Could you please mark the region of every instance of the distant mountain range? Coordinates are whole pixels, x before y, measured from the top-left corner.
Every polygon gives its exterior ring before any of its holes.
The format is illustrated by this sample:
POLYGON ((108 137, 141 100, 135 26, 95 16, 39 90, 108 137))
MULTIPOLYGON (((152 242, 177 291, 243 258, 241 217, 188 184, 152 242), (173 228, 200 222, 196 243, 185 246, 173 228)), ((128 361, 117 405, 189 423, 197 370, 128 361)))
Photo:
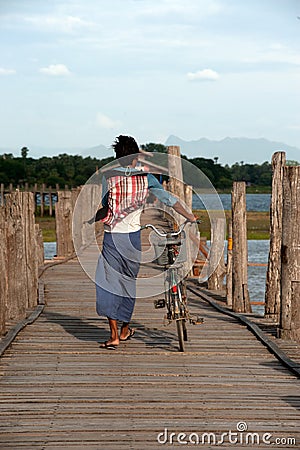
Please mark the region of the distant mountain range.
MULTIPOLYGON (((174 135, 170 135, 164 145, 176 145, 180 146, 182 154, 190 158, 201 157, 213 159, 218 156, 218 162, 223 165, 227 164, 231 165, 236 162, 253 163, 262 163, 266 161, 270 162, 274 152, 279 151, 285 151, 288 160, 295 160, 300 162, 300 149, 280 142, 275 142, 262 138, 258 139, 244 138, 233 138, 227 137, 219 141, 202 138, 190 141, 186 141, 174 135)), ((86 149, 78 148, 59 148, 53 149, 30 146, 29 157, 38 158, 42 156, 52 156, 64 153, 76 155, 80 155, 84 157, 94 157, 100 159, 113 156, 113 151, 111 147, 107 147, 103 145, 100 145, 86 149)), ((17 154, 12 150, 0 148, 0 154, 12 152, 15 156, 20 156, 20 152, 17 154)))
POLYGON ((242 138, 234 138, 226 137, 225 139, 218 141, 202 138, 198 140, 186 141, 176 136, 172 135, 168 137, 165 145, 178 145, 181 149, 181 153, 190 158, 201 157, 213 159, 215 157, 219 157, 219 162, 223 165, 227 163, 230 165, 236 162, 253 163, 262 163, 266 161, 270 161, 274 152, 279 151, 285 151, 288 160, 293 160, 300 161, 300 148, 292 147, 280 142, 275 142, 262 138, 258 139, 242 138))

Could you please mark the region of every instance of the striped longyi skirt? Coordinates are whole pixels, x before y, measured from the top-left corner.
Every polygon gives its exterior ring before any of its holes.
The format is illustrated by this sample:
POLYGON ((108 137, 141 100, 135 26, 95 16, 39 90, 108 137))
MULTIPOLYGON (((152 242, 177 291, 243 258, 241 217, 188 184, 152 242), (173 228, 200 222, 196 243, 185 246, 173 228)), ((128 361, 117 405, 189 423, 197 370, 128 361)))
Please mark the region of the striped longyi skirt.
POLYGON ((96 272, 96 308, 98 315, 125 322, 130 322, 134 309, 136 294, 136 279, 139 271, 141 256, 141 240, 140 231, 130 233, 115 233, 105 232, 104 236, 102 253, 99 257, 96 272))

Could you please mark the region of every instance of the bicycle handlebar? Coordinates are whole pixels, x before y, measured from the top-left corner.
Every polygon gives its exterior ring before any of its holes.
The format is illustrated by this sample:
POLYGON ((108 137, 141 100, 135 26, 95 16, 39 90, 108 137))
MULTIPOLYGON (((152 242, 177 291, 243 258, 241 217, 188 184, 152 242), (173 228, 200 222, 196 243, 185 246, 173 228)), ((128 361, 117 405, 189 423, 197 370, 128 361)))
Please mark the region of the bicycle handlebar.
POLYGON ((193 221, 187 220, 181 224, 178 230, 179 231, 174 231, 166 233, 163 233, 158 230, 155 226, 151 224, 147 224, 141 227, 141 230, 145 229, 150 228, 158 235, 161 237, 167 237, 171 235, 172 237, 179 236, 183 230, 186 225, 186 224, 191 223, 191 224, 195 223, 200 224, 201 222, 201 220, 197 219, 199 220, 193 221))

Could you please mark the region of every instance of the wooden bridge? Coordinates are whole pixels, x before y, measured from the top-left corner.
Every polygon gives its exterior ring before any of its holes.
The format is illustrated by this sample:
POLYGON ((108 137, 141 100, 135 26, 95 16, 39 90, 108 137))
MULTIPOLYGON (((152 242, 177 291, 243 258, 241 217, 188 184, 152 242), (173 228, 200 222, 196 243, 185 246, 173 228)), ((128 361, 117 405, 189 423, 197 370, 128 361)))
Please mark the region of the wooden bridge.
POLYGON ((153 298, 138 299, 132 324, 137 331, 132 339, 123 343, 114 351, 100 349, 98 344, 108 338, 107 322, 95 314, 95 287, 76 259, 47 268, 43 276, 45 287, 45 308, 36 321, 22 330, 1 358, 0 399, 1 416, 0 449, 7 449, 156 449, 164 446, 196 444, 203 448, 225 447, 230 448, 282 448, 299 448, 300 438, 299 426, 300 382, 296 375, 299 365, 295 364, 295 374, 285 367, 251 331, 237 318, 223 313, 207 301, 206 295, 197 284, 190 282, 189 303, 191 312, 204 318, 204 325, 188 326, 189 339, 185 353, 179 353, 175 325, 165 326, 163 322, 164 310, 154 310, 153 298))

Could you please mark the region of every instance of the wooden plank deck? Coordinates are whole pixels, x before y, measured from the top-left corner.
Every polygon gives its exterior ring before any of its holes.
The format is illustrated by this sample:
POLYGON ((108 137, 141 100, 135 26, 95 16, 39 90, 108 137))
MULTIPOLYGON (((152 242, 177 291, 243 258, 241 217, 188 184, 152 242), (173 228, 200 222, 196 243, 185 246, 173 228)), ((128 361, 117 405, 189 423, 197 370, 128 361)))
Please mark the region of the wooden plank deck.
MULTIPOLYGON (((120 345, 116 351, 101 350, 98 343, 108 338, 108 328, 105 320, 96 316, 94 286, 77 261, 73 261, 49 268, 44 275, 47 306, 37 321, 23 330, 0 360, 0 411, 1 415, 0 450, 11 449, 156 449, 164 446, 157 441, 157 436, 167 428, 169 439, 172 432, 189 434, 193 432, 199 435, 201 448, 214 448, 213 444, 201 444, 202 433, 215 433, 218 440, 222 432, 237 431, 237 423, 246 422, 250 433, 257 433, 260 443, 251 448, 271 448, 261 441, 264 433, 272 433, 271 443, 277 438, 296 438, 297 444, 273 444, 272 448, 300 448, 299 422, 300 392, 300 380, 294 376, 239 322, 217 311, 193 294, 189 296, 190 311, 205 318, 204 325, 188 327, 189 339, 186 353, 179 353, 175 326, 163 324, 163 310, 154 310, 152 299, 138 299, 132 324, 137 330, 133 339, 120 345)), ((245 443, 233 444, 225 437, 223 446, 230 448, 250 447, 245 443)), ((177 435, 172 439, 175 446, 177 435)))

